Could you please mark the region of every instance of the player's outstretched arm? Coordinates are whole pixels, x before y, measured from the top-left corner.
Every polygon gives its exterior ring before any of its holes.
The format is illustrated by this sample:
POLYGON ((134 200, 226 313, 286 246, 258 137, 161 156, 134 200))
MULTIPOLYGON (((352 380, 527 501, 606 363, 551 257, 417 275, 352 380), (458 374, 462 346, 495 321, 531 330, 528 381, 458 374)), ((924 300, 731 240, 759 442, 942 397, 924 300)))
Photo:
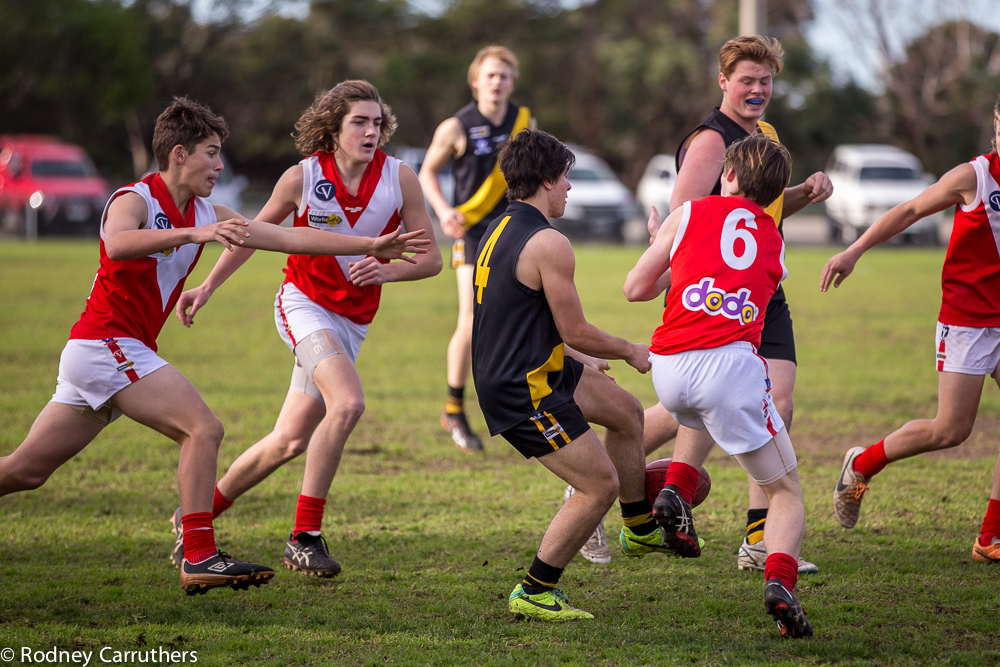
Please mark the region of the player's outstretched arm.
POLYGON ((954 205, 969 205, 975 201, 977 190, 977 181, 975 169, 969 162, 952 169, 918 196, 894 207, 884 214, 849 247, 831 258, 825 265, 821 275, 820 290, 826 293, 831 283, 836 288, 851 274, 857 262, 866 251, 898 234, 923 217, 942 211, 954 205))
MULTIPOLYGON (((623 287, 624 294, 630 302, 653 300, 669 286, 670 252, 680 224, 687 208, 683 205, 671 213, 662 225, 658 225, 659 231, 649 248, 647 248, 627 277, 623 287)), ((651 209, 650 220, 658 217, 655 209, 651 209)))
POLYGON ((399 173, 400 185, 403 196, 403 205, 401 211, 403 225, 412 232, 422 232, 428 240, 425 253, 416 255, 412 262, 404 263, 397 262, 385 264, 370 256, 349 265, 349 278, 357 286, 379 285, 389 282, 412 281, 437 275, 441 271, 442 261, 440 250, 434 240, 434 233, 421 188, 415 172, 409 166, 401 165, 399 173))
POLYGON ((556 230, 544 230, 535 234, 525 245, 518 260, 516 272, 519 280, 530 287, 536 287, 544 293, 561 337, 566 345, 588 356, 603 359, 621 359, 644 374, 650 369, 648 346, 633 343, 605 332, 590 323, 586 320, 574 281, 575 259, 570 242, 556 230))
POLYGON ((823 202, 831 196, 833 192, 832 182, 824 172, 816 172, 810 176, 802 183, 796 186, 785 188, 782 210, 782 218, 786 219, 798 212, 807 205, 823 202))

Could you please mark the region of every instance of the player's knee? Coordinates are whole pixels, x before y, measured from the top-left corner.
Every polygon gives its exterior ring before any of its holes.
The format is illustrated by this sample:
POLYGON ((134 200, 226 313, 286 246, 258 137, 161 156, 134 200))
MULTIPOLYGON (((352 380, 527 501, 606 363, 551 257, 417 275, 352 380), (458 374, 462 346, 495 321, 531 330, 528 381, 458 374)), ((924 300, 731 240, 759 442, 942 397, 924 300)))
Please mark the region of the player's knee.
POLYGON ((11 469, 7 465, 0 469, 0 487, 5 493, 10 493, 33 490, 42 486, 48 479, 53 471, 34 468, 15 468, 11 469))
POLYGON ((217 449, 221 444, 225 435, 225 427, 219 419, 213 415, 205 420, 198 426, 196 433, 198 439, 207 443, 212 443, 217 449))
POLYGON ((972 431, 972 424, 963 424, 946 424, 941 427, 935 428, 934 439, 934 443, 935 449, 940 450, 953 448, 958 446, 965 442, 970 436, 972 431))
POLYGON ((352 427, 359 421, 365 410, 366 406, 364 398, 360 396, 343 397, 328 409, 326 418, 335 420, 347 426, 352 427))
POLYGON ((310 435, 296 435, 284 433, 276 433, 277 437, 276 439, 278 454, 282 461, 286 462, 299 456, 307 451, 310 440, 310 435))
POLYGON ((794 409, 794 400, 791 395, 785 396, 773 396, 775 408, 787 428, 789 428, 793 419, 794 409))

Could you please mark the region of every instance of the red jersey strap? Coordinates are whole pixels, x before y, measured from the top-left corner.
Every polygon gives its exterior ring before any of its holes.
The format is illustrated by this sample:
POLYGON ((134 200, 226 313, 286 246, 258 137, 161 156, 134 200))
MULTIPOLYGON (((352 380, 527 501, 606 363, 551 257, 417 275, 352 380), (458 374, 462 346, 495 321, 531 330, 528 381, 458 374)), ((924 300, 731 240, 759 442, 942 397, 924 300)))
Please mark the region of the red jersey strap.
POLYGON ((187 201, 186 213, 182 216, 170 192, 159 173, 159 171, 142 179, 148 186, 152 195, 159 203, 171 224, 174 228, 191 227, 195 225, 195 207, 193 203, 193 196, 187 201))
POLYGON ((385 152, 376 149, 373 159, 368 165, 362 177, 360 189, 356 195, 350 195, 338 170, 333 152, 318 151, 315 155, 318 159, 324 176, 333 183, 336 189, 336 198, 344 212, 351 227, 353 228, 361 214, 367 207, 379 183, 386 157, 385 152))

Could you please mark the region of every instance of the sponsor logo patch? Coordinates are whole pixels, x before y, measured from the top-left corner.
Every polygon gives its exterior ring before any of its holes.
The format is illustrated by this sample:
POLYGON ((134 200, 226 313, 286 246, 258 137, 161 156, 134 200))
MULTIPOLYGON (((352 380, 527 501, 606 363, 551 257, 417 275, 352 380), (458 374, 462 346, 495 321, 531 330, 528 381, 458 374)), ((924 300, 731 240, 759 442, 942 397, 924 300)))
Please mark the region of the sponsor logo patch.
POLYGON ((488 137, 490 131, 489 126, 477 126, 469 128, 469 138, 474 140, 483 138, 488 137))
POLYGON ((682 302, 685 308, 692 311, 702 310, 709 315, 722 315, 727 318, 739 321, 742 326, 754 321, 760 310, 750 299, 750 290, 742 287, 735 295, 714 287, 714 277, 705 277, 695 284, 689 285, 682 294, 682 302))
POLYGON ((988 200, 991 208, 996 211, 1000 211, 1000 191, 993 191, 989 196, 988 200))
POLYGON ((309 221, 311 225, 327 225, 334 227, 342 222, 342 218, 335 212, 329 211, 322 211, 310 210, 308 216, 309 221))

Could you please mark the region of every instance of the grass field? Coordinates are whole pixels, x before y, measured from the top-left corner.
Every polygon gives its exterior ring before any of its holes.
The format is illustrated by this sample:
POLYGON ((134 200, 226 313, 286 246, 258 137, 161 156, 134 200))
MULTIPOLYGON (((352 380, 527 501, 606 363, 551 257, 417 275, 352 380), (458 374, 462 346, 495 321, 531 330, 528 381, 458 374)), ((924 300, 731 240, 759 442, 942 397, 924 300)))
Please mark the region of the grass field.
MULTIPOLYGON (((525 461, 501 439, 488 440, 482 457, 458 453, 436 422, 444 399, 444 356, 457 305, 451 271, 425 282, 389 286, 357 365, 366 389, 367 411, 351 440, 328 501, 324 532, 344 571, 335 581, 307 579, 281 569, 271 585, 242 593, 222 590, 187 598, 169 561, 169 517, 177 505, 175 444, 123 418, 39 490, 0 499, 0 658, 13 664, 43 664, 58 651, 93 651, 92 664, 169 663, 160 649, 182 664, 229 665, 552 665, 750 664, 985 665, 1000 660, 1000 569, 971 562, 970 551, 986 505, 1000 428, 1000 391, 987 385, 975 433, 962 449, 891 465, 872 485, 857 529, 845 532, 833 519, 831 493, 846 447, 874 442, 907 420, 933 416, 936 398, 933 345, 943 250, 873 250, 839 291, 822 296, 816 287, 828 249, 790 248, 787 290, 795 321, 800 364, 793 429, 809 515, 804 553, 821 571, 802 578, 797 589, 817 633, 812 640, 782 642, 762 607, 762 574, 736 571, 734 560, 744 523, 746 484, 742 470, 718 451, 708 462, 714 490, 695 516, 707 549, 698 561, 615 556, 608 567, 574 559, 561 582, 575 604, 595 614, 596 621, 558 626, 513 621, 505 599, 529 564, 544 528, 560 503, 563 486, 537 463, 525 461)), ((227 427, 219 471, 270 429, 286 390, 292 357, 275 333, 270 307, 284 258, 259 252, 210 302, 190 331, 171 320, 160 337, 160 353, 189 377, 227 427)), ((52 393, 61 348, 86 299, 97 262, 96 244, 66 241, 0 244, 0 456, 13 452, 52 393)), ((279 567, 302 474, 302 460, 292 462, 241 499, 216 524, 220 546, 241 557, 279 567)), ((658 304, 627 304, 620 285, 642 248, 582 246, 578 248, 578 287, 591 322, 633 340, 646 341, 659 317, 658 304)), ((612 373, 647 406, 655 399, 649 380, 616 361, 612 373)), ((208 247, 190 285, 200 283, 220 251, 208 247)), ((619 529, 616 506, 608 516, 609 534, 619 529)), ((482 431, 482 416, 473 409, 470 420, 482 431)))

